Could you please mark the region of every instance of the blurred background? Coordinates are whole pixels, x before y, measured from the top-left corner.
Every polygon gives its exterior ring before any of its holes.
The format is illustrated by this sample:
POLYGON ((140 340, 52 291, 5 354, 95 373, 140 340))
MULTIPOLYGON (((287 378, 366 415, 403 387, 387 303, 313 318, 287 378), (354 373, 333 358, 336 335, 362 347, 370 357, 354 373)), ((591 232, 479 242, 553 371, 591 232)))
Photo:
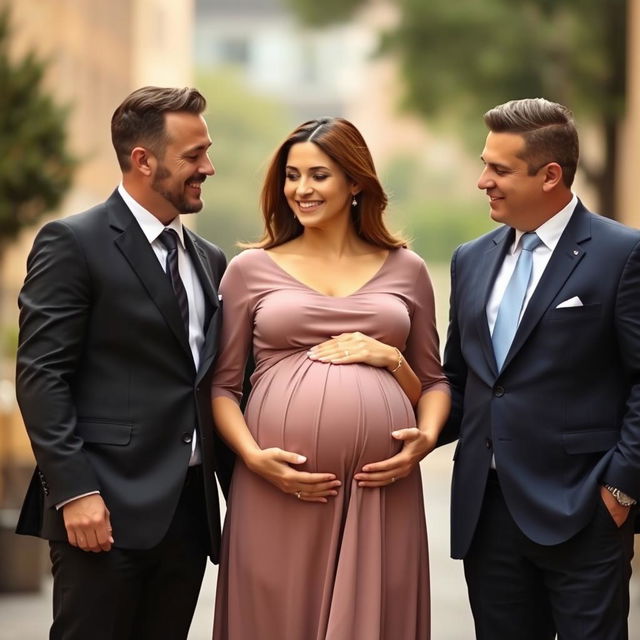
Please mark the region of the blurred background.
MULTIPOLYGON (((640 228, 640 201, 636 194, 640 163, 640 2, 633 0, 361 0, 0 0, 0 640, 46 638, 50 612, 50 583, 45 543, 12 534, 23 494, 33 468, 32 455, 16 405, 13 383, 17 329, 17 294, 25 274, 25 260, 36 230, 46 219, 78 212, 107 198, 120 179, 108 132, 112 111, 129 92, 142 85, 197 86, 209 100, 207 118, 213 142, 211 157, 218 174, 205 183, 205 210, 186 221, 232 256, 237 252, 236 241, 255 239, 261 232, 258 198, 264 168, 277 144, 302 120, 334 114, 351 119, 366 136, 390 200, 388 225, 410 236, 413 248, 427 261, 436 287, 440 340, 445 338, 448 289, 448 261, 455 246, 492 228, 485 196, 475 188, 485 131, 481 115, 494 105, 513 98, 545 96, 573 109, 581 135, 582 157, 575 190, 589 208, 640 228)), ((431 541, 434 640, 461 640, 473 637, 460 563, 448 559, 448 491, 451 451, 445 446, 422 464, 431 541)), ((216 571, 209 569, 190 639, 209 638, 216 571)), ((634 578, 630 636, 640 631, 640 590, 634 578)))

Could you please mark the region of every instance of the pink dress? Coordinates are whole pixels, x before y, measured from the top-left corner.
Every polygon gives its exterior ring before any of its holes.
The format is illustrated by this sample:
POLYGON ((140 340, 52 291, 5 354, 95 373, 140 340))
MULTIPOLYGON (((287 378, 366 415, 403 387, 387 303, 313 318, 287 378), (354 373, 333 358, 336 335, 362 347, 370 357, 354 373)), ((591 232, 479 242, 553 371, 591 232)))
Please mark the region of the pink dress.
POLYGON ((283 492, 247 469, 241 461, 236 462, 224 531, 215 611, 214 640, 425 640, 430 634, 428 551, 420 472, 417 468, 410 476, 382 489, 359 488, 352 477, 364 464, 393 456, 401 447, 389 434, 394 429, 416 425, 414 410, 392 374, 385 369, 362 364, 335 365, 310 361, 306 350, 338 333, 359 331, 400 349, 422 382, 423 391, 448 388, 440 366, 432 287, 423 260, 408 249, 392 250, 378 272, 356 292, 346 297, 330 297, 308 287, 280 268, 265 250, 246 250, 231 261, 219 288, 223 299, 223 325, 212 395, 240 400, 245 360, 252 347, 256 366, 244 418, 260 447, 278 447, 307 456, 301 470, 335 473, 343 484, 327 504, 307 503, 283 492))

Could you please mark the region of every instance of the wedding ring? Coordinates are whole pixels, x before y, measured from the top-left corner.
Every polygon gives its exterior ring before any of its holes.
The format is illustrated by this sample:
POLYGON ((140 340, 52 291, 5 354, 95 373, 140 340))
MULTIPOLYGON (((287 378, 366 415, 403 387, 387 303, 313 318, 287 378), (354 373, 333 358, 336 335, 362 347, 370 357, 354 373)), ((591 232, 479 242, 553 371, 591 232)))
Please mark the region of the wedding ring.
POLYGON ((395 483, 397 479, 394 475, 391 479, 391 482, 394 483, 395 483))
POLYGON ((299 490, 295 492, 295 494, 298 500, 302 499, 301 498, 301 491, 299 490))

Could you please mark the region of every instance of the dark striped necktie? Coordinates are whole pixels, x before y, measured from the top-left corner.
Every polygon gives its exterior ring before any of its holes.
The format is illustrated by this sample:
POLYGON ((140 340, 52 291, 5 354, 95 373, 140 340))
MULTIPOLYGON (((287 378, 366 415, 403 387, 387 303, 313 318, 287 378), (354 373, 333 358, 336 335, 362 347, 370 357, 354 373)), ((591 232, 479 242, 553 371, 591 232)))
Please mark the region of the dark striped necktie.
POLYGON ((177 232, 173 229, 166 229, 160 234, 159 239, 166 248, 168 252, 166 260, 166 272, 169 278, 178 303, 179 308, 185 327, 188 337, 189 333, 189 315, 188 300, 185 287, 179 273, 178 260, 178 237, 177 232))

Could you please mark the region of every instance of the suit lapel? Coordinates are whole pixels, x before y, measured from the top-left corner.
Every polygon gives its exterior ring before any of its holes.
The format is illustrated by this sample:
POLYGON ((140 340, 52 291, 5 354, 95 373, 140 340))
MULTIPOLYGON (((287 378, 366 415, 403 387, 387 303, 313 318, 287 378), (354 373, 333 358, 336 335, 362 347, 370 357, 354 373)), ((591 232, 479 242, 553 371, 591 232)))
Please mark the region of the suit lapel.
POLYGON ((212 278, 212 269, 207 256, 200 244, 196 235, 184 226, 184 232, 185 244, 202 287, 205 301, 205 320, 203 329, 205 338, 201 353, 198 378, 202 376, 208 369, 215 355, 217 344, 216 338, 217 328, 217 323, 212 320, 219 307, 217 290, 212 278))
POLYGON ((117 233, 114 242, 142 283, 152 300, 158 308, 183 349, 192 361, 188 339, 176 300, 169 281, 147 239, 119 194, 115 192, 107 202, 110 226, 117 233))
POLYGON ((591 227, 587 212, 583 205, 579 202, 567 226, 561 236, 556 247, 526 308, 510 349, 503 365, 503 370, 520 350, 571 274, 586 254, 585 249, 580 245, 591 237, 591 227))

